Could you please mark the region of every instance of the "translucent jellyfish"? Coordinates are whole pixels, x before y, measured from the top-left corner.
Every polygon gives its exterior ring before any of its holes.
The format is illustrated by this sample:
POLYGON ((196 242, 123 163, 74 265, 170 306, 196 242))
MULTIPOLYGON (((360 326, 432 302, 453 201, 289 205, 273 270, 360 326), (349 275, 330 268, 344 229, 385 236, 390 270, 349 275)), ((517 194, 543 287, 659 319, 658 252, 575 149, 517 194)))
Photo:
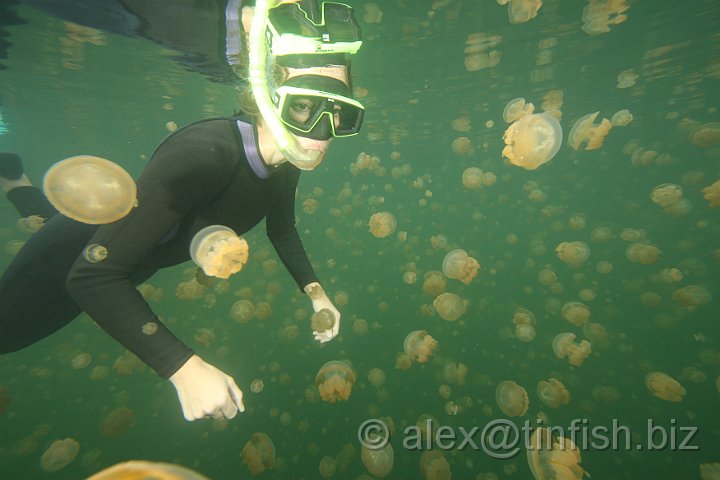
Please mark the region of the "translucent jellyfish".
POLYGON ((526 324, 520 324, 515 326, 515 335, 518 340, 525 342, 530 342, 534 340, 536 336, 536 331, 534 326, 526 324))
POLYGON ((454 321, 460 318, 466 312, 466 303, 459 295, 449 292, 445 292, 434 299, 433 306, 441 318, 448 321, 454 321))
POLYGON ((447 362, 443 367, 443 377, 448 383, 453 384, 464 385, 468 369, 467 366, 461 363, 451 362, 447 362))
POLYGON ((512 321, 514 325, 528 325, 533 326, 536 324, 536 320, 534 314, 530 311, 524 308, 520 307, 515 311, 512 321))
POLYGON ((70 464, 76 457, 79 451, 80 447, 78 442, 71 438, 65 438, 67 439, 54 441, 46 451, 41 455, 40 463, 43 470, 47 472, 55 472, 60 470, 70 464))
MULTIPOLYGON (((387 476, 392 470, 394 462, 394 452, 391 444, 388 442, 381 449, 370 449, 363 445, 361 449, 361 461, 371 475, 381 478, 387 476)), ((377 433, 372 433, 369 438, 371 444, 380 440, 377 433)))
POLYGON ((550 378, 546 381, 542 380, 537 384, 537 394, 543 404, 550 408, 557 408, 570 402, 570 394, 566 387, 558 380, 554 378, 550 378))
POLYGON ((315 382, 321 397, 324 401, 332 403, 339 401, 346 401, 351 394, 353 386, 356 380, 356 375, 354 370, 348 362, 334 360, 324 364, 319 370, 316 376, 315 382))
POLYGON ((629 69, 623 71, 618 74, 617 79, 617 88, 621 89, 628 88, 632 86, 637 82, 638 76, 633 69, 629 69))
POLYGON ((690 308, 709 303, 711 301, 712 297, 709 291, 703 285, 688 285, 674 291, 671 298, 683 307, 690 308))
POLYGON ((528 442, 527 459, 531 472, 535 480, 578 480, 590 475, 580 467, 581 457, 580 451, 570 439, 559 437, 553 441, 551 429, 542 427, 535 430, 528 442))
POLYGON ((509 22, 513 24, 524 23, 536 17, 539 10, 542 6, 542 0, 498 0, 498 4, 503 5, 508 4, 508 12, 509 22))
POLYGON ((572 266, 578 266, 583 264, 589 258, 590 252, 589 246, 585 243, 581 241, 574 241, 570 242, 563 242, 557 245, 555 252, 559 259, 565 263, 572 266))
POLYGON ((370 24, 374 24, 381 23, 383 16, 383 11, 381 11, 378 5, 374 3, 368 3, 364 5, 365 13, 363 16, 363 22, 370 24))
POLYGON ((660 256, 661 252, 659 248, 651 244, 636 242, 629 245, 626 249, 626 257, 630 262, 647 265, 653 264, 657 262, 660 256))
POLYGON ((257 394, 258 393, 262 392, 264 388, 264 381, 261 379, 254 379, 251 383, 251 384, 250 388, 252 392, 257 394))
POLYGON ((647 374, 645 378, 645 384, 649 391, 658 398, 672 402, 681 402, 686 391, 679 382, 672 377, 662 372, 652 371, 647 374))
POLYGON ((321 333, 332 329, 335 324, 336 319, 334 314, 330 309, 325 308, 314 313, 311 317, 311 327, 314 333, 315 332, 321 333))
POLYGON ((202 268, 205 274, 214 277, 226 279, 231 275, 240 271, 247 262, 249 249, 247 241, 238 235, 230 228, 220 225, 211 225, 197 232, 193 238, 190 247, 190 254, 194 263, 202 268))
POLYGON ((591 313, 588 306, 580 302, 567 302, 562 309, 562 316, 569 322, 577 326, 581 327, 589 321, 591 313))
POLYGON ((579 344, 574 342, 576 336, 572 333, 561 333, 554 338, 552 344, 553 350, 557 358, 563 358, 568 357, 569 364, 575 366, 580 366, 589 355, 591 352, 591 343, 586 340, 582 340, 579 344))
POLYGON ((332 456, 326 455, 321 460, 318 467, 319 473, 322 478, 331 478, 335 475, 337 468, 337 464, 336 460, 332 456))
POLYGON ((720 207, 720 180, 717 180, 712 184, 702 189, 704 199, 708 201, 711 208, 715 208, 720 207))
POLYGON ((502 156, 508 158, 512 164, 532 171, 552 159, 559 149, 562 142, 562 129, 558 121, 553 117, 545 113, 525 115, 510 125, 504 134, 503 139, 506 145, 502 152, 502 156))
POLYGON ((613 114, 610 121, 613 127, 618 126, 620 127, 629 125, 633 119, 633 116, 628 109, 623 109, 618 111, 613 114))
POLYGON ((629 7, 625 0, 590 0, 589 4, 584 8, 582 16, 583 23, 582 30, 591 35, 606 33, 610 31, 609 25, 613 25, 621 23, 625 21, 628 17, 624 13, 629 7))
POLYGON ((428 450, 423 453, 420 458, 420 469, 424 480, 450 480, 452 476, 450 464, 445 458, 442 452, 438 450, 428 450))
POLYGON ((121 407, 107 413, 103 418, 100 425, 101 434, 105 437, 112 438, 118 437, 124 435, 135 423, 135 415, 134 411, 125 407, 121 407))
POLYGON ((682 188, 679 185, 667 183, 654 187, 650 195, 653 202, 661 207, 666 208, 679 201, 683 196, 682 188))
POLYGON ((465 156, 474 153, 474 151, 471 140, 466 137, 457 137, 452 143, 451 147, 454 153, 461 156, 465 156))
POLYGON ((416 330, 407 334, 404 340, 403 345, 404 352, 410 359, 419 363, 425 363, 432 354, 437 345, 437 341, 424 330, 416 330))
POLYGON ((114 465, 103 470, 89 477, 87 480, 138 480, 142 479, 149 480, 209 480, 208 478, 193 470, 177 465, 166 463, 133 460, 114 465))
POLYGON ((124 217, 137 205, 136 186, 129 174, 118 165, 108 160, 94 156, 80 155, 63 160, 53 165, 46 173, 43 182, 43 188, 47 198, 61 214, 80 222, 90 224, 105 224, 114 222, 124 217))
POLYGON ((600 124, 593 124, 600 111, 584 116, 577 120, 573 126, 568 137, 568 145, 575 150, 578 151, 583 143, 588 142, 583 150, 594 150, 601 147, 605 138, 612 127, 611 121, 603 119, 600 124))
POLYGON ((253 318, 254 314, 255 306, 251 301, 242 299, 236 302, 232 305, 230 314, 233 320, 239 323, 245 323, 249 321, 253 318))
POLYGON ((87 352, 79 353, 72 358, 71 363, 73 369, 81 369, 87 367, 90 363, 92 359, 91 355, 87 352))
POLYGON ((497 385, 496 392, 496 402, 502 412, 506 415, 511 417, 525 415, 529 406, 529 399, 525 389, 513 381, 506 380, 497 385))
POLYGON ((469 256, 465 250, 460 249, 456 249, 446 254, 442 264, 443 273, 449 278, 458 280, 467 285, 475 278, 478 273, 480 266, 476 259, 469 256))
POLYGON ((46 218, 36 215, 30 215, 30 216, 18 219, 18 228, 23 232, 28 234, 32 234, 38 231, 44 225, 46 218))
POLYGON ((424 273, 423 290, 424 293, 433 297, 436 297, 446 291, 447 282, 445 278, 441 272, 433 271, 424 273))
POLYGON ((369 371, 368 376, 369 381, 374 387, 378 388, 382 386, 385 382, 386 377, 384 371, 378 368, 374 368, 369 371))
POLYGON ((392 213, 385 211, 381 212, 378 212, 372 215, 369 221, 369 231, 377 238, 384 238, 394 233, 397 227, 397 222, 395 217, 392 213))
POLYGON ((516 98, 507 103, 503 113, 503 119, 508 123, 512 123, 526 115, 532 114, 534 111, 534 105, 531 103, 526 103, 524 98, 516 98))
POLYGON ((698 126, 690 132, 690 140, 694 145, 702 147, 708 147, 720 144, 720 122, 710 122, 698 126))
POLYGON ((598 323, 589 322, 585 324, 582 328, 583 335, 592 343, 602 343, 607 337, 607 332, 604 326, 598 323))
POLYGON ((462 178, 462 182, 464 187, 470 189, 476 189, 480 188, 483 184, 482 180, 483 178, 483 174, 482 170, 476 167, 470 167, 463 171, 462 178))
POLYGON ((242 450, 242 460, 250 472, 253 477, 273 468, 276 460, 276 456, 275 447, 272 441, 268 435, 262 432, 257 432, 252 434, 250 439, 244 446, 242 450))

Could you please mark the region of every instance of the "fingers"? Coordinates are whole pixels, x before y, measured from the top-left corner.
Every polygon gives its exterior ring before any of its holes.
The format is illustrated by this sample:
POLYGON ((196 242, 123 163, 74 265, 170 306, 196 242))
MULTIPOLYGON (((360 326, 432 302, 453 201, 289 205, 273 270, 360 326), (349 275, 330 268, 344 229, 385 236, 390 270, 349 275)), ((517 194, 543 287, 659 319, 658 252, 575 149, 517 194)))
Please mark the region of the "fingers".
POLYGON ((238 410, 241 412, 245 412, 245 407, 243 401, 243 394, 231 377, 228 381, 228 389, 231 397, 238 410))

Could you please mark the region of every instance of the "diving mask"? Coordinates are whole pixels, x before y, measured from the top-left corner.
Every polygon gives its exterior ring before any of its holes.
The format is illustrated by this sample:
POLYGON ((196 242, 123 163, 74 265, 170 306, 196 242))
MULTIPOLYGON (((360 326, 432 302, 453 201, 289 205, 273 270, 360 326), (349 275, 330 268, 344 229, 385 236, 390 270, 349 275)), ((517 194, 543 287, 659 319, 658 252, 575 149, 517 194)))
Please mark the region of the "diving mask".
POLYGON ((287 127, 290 132, 298 136, 319 140, 328 140, 333 137, 345 137, 355 135, 359 132, 364 114, 364 108, 361 103, 351 98, 348 86, 342 81, 332 78, 316 75, 301 75, 288 80, 281 86, 277 88, 272 96, 273 103, 281 120, 287 127))
POLYGON ((314 54, 355 54, 362 44, 360 27, 355 19, 352 7, 341 3, 323 2, 321 8, 321 16, 319 24, 314 22, 311 15, 298 3, 284 3, 270 9, 268 15, 266 35, 271 55, 276 57, 287 55, 314 54))

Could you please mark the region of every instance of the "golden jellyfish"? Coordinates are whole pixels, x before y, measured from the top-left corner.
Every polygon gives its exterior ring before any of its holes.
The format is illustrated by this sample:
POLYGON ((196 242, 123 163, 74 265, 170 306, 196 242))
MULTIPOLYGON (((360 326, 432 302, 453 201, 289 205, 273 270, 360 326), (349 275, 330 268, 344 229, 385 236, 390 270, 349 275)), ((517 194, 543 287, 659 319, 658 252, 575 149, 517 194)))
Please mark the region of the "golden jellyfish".
POLYGON ((445 292, 434 299, 433 306, 441 318, 448 321, 454 321, 460 318, 466 311, 466 303, 459 295, 449 292, 445 292))
POLYGON ((256 394, 262 392, 264 388, 264 381, 261 379, 254 379, 251 383, 250 390, 251 388, 251 392, 256 393, 256 394))
POLYGON ((562 316, 569 322, 577 326, 581 327, 589 321, 591 313, 588 306, 580 302, 567 302, 562 309, 562 316))
POLYGON ((544 164, 553 158, 558 151, 562 142, 562 129, 557 119, 545 113, 525 115, 510 125, 503 135, 503 139, 506 145, 502 152, 502 156, 508 158, 512 164, 529 170, 533 170, 544 164))
POLYGON ((423 290, 424 293, 433 297, 436 297, 445 292, 447 284, 447 282, 445 278, 441 272, 433 271, 424 273, 423 290))
POLYGON ((542 0, 497 0, 499 5, 504 5, 509 3, 508 8, 508 12, 509 22, 513 24, 524 23, 536 17, 539 10, 542 6, 542 0))
POLYGON ((661 399, 672 402, 681 402, 686 391, 679 382, 672 377, 662 372, 652 371, 645 376, 645 385, 652 394, 661 399))
POLYGON ((534 340, 536 336, 536 330, 533 325, 525 324, 519 324, 515 326, 515 335, 517 339, 523 342, 530 342, 534 340))
POLYGON ((626 249, 626 257, 630 262, 646 265, 653 264, 657 262, 660 256, 661 252, 659 248, 651 244, 636 242, 629 245, 626 249))
POLYGON ((458 280, 467 285, 477 276, 480 266, 476 259, 469 256, 465 250, 457 249, 448 253, 444 258, 442 265, 442 272, 449 278, 458 280))
POLYGON ((574 342, 576 335, 572 333, 561 333, 554 338, 552 344, 553 350, 557 358, 563 358, 568 357, 570 365, 576 366, 580 366, 589 355, 591 352, 591 343, 586 340, 582 340, 579 344, 574 342))
POLYGON ((528 325, 533 326, 536 324, 536 320, 534 314, 530 311, 524 308, 520 307, 515 312, 512 320, 514 325, 528 325))
POLYGON ((369 231, 377 238, 384 238, 394 233, 397 227, 397 221, 395 217, 392 213, 386 211, 374 213, 369 220, 369 231))
POLYGON ((370 24, 374 24, 381 23, 383 17, 383 13, 380 9, 378 5, 374 3, 367 3, 364 5, 365 13, 363 16, 363 22, 370 24))
POLYGON ((672 294, 672 299, 682 306, 687 308, 696 307, 700 305, 709 303, 711 301, 712 297, 709 291, 704 286, 698 285, 688 285, 674 291, 672 294))
POLYGON ((461 363, 449 362, 444 365, 443 370, 443 377, 448 383, 453 384, 464 385, 466 378, 468 369, 467 366, 461 363))
POLYGON ((528 441, 527 456, 528 465, 535 480, 580 480, 585 476, 590 476, 579 464, 581 460, 581 455, 579 450, 572 440, 560 436, 553 441, 552 434, 552 429, 540 427, 536 429, 528 441))
POLYGON ((628 88, 635 85, 636 82, 639 77, 638 76, 633 69, 629 69, 623 71, 618 74, 617 79, 617 88, 621 89, 628 88))
POLYGON ((629 9, 626 0, 590 0, 589 4, 584 8, 582 16, 583 26, 580 28, 586 33, 593 35, 610 32, 610 25, 615 25, 624 22, 628 17, 623 13, 629 9))
POLYGON ((426 480, 450 480, 452 476, 451 468, 449 463, 440 450, 428 450, 423 453, 420 458, 420 468, 422 476, 426 480))
POLYGON ((702 147, 708 147, 720 144, 720 123, 716 122, 711 122, 709 123, 702 124, 693 129, 690 133, 690 140, 694 145, 702 147))
POLYGON ((374 368, 369 371, 368 376, 369 381, 374 387, 378 388, 382 386, 385 382, 386 377, 384 371, 378 368, 374 368))
MULTIPOLYGON (((392 470, 394 463, 394 452, 391 444, 388 441, 382 448, 376 449, 371 449, 363 444, 361 451, 361 461, 371 475, 381 478, 387 476, 392 470)), ((377 433, 371 433, 368 439, 370 444, 378 444, 381 439, 377 433)))
POLYGON ((715 208, 720 207, 720 180, 717 180, 712 184, 702 189, 703 198, 708 201, 711 208, 715 208))
POLYGON ((178 465, 167 463, 133 460, 114 465, 103 470, 87 478, 87 480, 210 480, 196 471, 178 465))
POLYGON ((334 313, 330 309, 324 308, 311 315, 311 327, 314 332, 321 333, 330 330, 334 327, 336 321, 334 313))
POLYGON ((107 413, 103 418, 100 425, 101 434, 105 437, 110 438, 115 438, 126 434, 129 429, 135 425, 135 415, 134 411, 125 407, 121 407, 107 413))
POLYGON ((240 271, 248 261, 249 249, 247 241, 238 235, 230 228, 220 225, 211 225, 197 232, 193 238, 190 247, 191 258, 195 264, 202 268, 206 275, 219 278, 226 279, 231 275, 240 271))
POLYGON ((76 457, 79 451, 80 447, 78 442, 72 438, 66 438, 66 439, 54 441, 42 455, 40 461, 41 468, 47 472, 55 472, 61 470, 72 462, 76 457))
POLYGON ((273 468, 276 460, 276 456, 275 447, 272 441, 268 435, 262 432, 257 432, 252 434, 250 439, 244 446, 242 450, 242 460, 250 472, 253 477, 273 468))
POLYGON ((632 122, 633 116, 629 110, 625 109, 616 112, 611 116, 610 122, 614 127, 617 126, 621 127, 626 126, 632 122))
POLYGON ((687 380, 693 383, 702 383, 707 379, 707 375, 703 372, 697 368, 692 366, 688 367, 685 367, 682 371, 681 375, 683 379, 687 380))
POLYGON ((602 324, 590 322, 583 325, 582 330, 584 336, 592 343, 602 343, 607 337, 607 332, 605 328, 602 324))
POLYGON ((613 232, 609 227, 603 226, 592 229, 590 237, 593 242, 600 243, 605 243, 613 239, 613 232))
POLYGON ((510 380, 506 380, 499 383, 496 389, 496 402, 502 412, 509 417, 522 416, 526 413, 529 407, 529 399, 526 390, 515 382, 510 380))
POLYGON ((230 315, 233 320, 239 323, 245 323, 251 320, 254 316, 255 306, 252 302, 248 300, 243 299, 234 303, 231 308, 230 315))
POLYGON ((353 386, 356 380, 356 375, 354 370, 348 362, 334 360, 326 363, 320 368, 316 376, 315 382, 321 397, 324 401, 332 403, 339 401, 346 401, 351 394, 353 386))
POLYGON ((526 115, 532 114, 534 111, 534 105, 531 103, 526 103, 524 98, 516 98, 507 103, 503 113, 503 118, 505 122, 512 123, 526 115))
POLYGON ((407 334, 403 343, 403 349, 405 353, 410 359, 419 363, 425 363, 432 354, 437 345, 437 341, 424 330, 416 330, 407 334))
POLYGON ((337 462, 332 456, 326 455, 321 460, 318 467, 319 473, 322 478, 331 478, 335 475, 337 468, 337 462))
POLYGON ((537 394, 543 404, 550 408, 557 408, 570 402, 570 393, 562 382, 554 378, 549 378, 547 381, 543 380, 539 381, 537 387, 537 394))
POLYGON ((94 156, 80 155, 63 160, 53 165, 44 176, 43 187, 46 197, 54 207, 64 215, 76 221, 93 225, 112 223, 126 216, 137 204, 137 191, 135 183, 128 173, 118 165, 106 159, 94 156))
POLYGON ((87 352, 79 353, 72 358, 71 363, 73 369, 81 369, 87 367, 90 363, 92 359, 91 355, 87 352))
POLYGON ((593 123, 600 111, 584 116, 577 120, 573 126, 568 137, 568 145, 575 150, 578 151, 583 143, 588 142, 583 150, 592 150, 599 149, 603 144, 605 138, 612 127, 611 122, 604 118, 599 125, 593 123))
POLYGON ((45 218, 37 215, 30 215, 30 216, 19 219, 17 224, 19 229, 23 232, 28 234, 32 234, 38 231, 44 224, 46 220, 45 218))
POLYGON ((462 178, 462 182, 464 187, 470 189, 476 189, 480 188, 483 184, 483 174, 482 170, 476 167, 469 167, 463 171, 462 178))
POLYGON ((569 265, 577 267, 583 264, 589 258, 590 250, 589 246, 585 243, 581 241, 574 241, 570 242, 563 242, 557 245, 555 250, 556 254, 560 260, 569 265))
POLYGON ((454 153, 461 156, 471 155, 474 151, 471 140, 466 137, 457 137, 452 143, 451 147, 454 153))
POLYGON ((666 208, 682 199, 683 195, 681 187, 675 184, 666 183, 666 184, 659 185, 653 188, 650 195, 653 202, 663 208, 666 208))

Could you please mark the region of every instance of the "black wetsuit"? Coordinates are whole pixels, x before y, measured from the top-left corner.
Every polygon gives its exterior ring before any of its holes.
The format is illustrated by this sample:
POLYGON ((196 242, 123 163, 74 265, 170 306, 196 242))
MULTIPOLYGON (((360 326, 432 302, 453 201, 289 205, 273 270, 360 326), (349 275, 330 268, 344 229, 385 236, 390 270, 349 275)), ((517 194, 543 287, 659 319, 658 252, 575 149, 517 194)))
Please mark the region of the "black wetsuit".
POLYGON ((192 351, 163 326, 135 287, 159 269, 189 261, 189 244, 195 233, 208 225, 226 225, 242 235, 265 218, 267 234, 282 261, 300 288, 317 280, 295 227, 295 196, 300 170, 287 162, 275 168, 265 165, 258 153, 256 129, 246 118, 203 120, 178 130, 163 141, 137 181, 139 205, 123 219, 104 226, 85 225, 56 213, 36 187, 18 187, 7 195, 23 216, 35 214, 51 217, 26 243, 0 278, 0 353, 15 351, 37 342, 67 324, 84 310, 108 333, 162 376, 168 378, 192 355, 192 351), (84 247, 93 244, 105 246, 108 252, 106 260, 91 264, 83 256, 84 247), (154 321, 159 327, 154 334, 143 334, 143 325, 154 321))

